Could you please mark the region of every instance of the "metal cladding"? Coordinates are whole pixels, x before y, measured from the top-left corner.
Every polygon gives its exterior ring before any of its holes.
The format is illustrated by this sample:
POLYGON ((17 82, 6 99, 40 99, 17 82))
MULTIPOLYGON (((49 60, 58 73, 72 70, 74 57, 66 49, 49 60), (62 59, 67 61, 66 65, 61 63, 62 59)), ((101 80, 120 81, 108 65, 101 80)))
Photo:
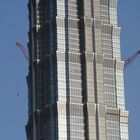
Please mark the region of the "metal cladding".
POLYGON ((120 27, 118 27, 117 18, 117 0, 35 0, 29 0, 28 9, 29 7, 29 20, 30 24, 29 35, 29 74, 27 78, 29 95, 29 119, 26 128, 28 140, 128 140, 128 113, 125 109, 123 71, 124 63, 121 59, 120 52, 120 27))

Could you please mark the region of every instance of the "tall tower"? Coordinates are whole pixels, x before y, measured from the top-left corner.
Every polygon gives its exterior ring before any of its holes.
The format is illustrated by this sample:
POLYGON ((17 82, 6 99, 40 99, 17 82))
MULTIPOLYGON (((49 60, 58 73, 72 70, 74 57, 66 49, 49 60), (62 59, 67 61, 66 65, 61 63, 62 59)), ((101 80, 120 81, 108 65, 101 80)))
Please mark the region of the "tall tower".
POLYGON ((26 127, 28 140, 128 140, 128 113, 125 108, 123 72, 124 63, 121 59, 120 52, 120 27, 118 27, 117 18, 117 0, 29 0, 29 21, 30 25, 29 34, 29 74, 27 78, 29 93, 29 119, 26 127))

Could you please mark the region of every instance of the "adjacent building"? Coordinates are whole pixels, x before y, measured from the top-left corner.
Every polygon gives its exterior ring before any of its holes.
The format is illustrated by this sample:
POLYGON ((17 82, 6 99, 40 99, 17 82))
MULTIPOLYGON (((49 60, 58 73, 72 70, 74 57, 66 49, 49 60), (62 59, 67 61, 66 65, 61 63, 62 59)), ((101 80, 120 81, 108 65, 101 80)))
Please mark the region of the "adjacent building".
POLYGON ((117 21, 117 4, 118 0, 29 0, 28 9, 29 7, 29 42, 28 46, 29 50, 29 74, 27 78, 28 84, 28 100, 29 106, 28 119, 28 123, 26 127, 27 135, 27 140, 128 140, 128 112, 125 108, 124 85, 123 71, 124 63, 121 59, 120 44, 120 28, 117 21))

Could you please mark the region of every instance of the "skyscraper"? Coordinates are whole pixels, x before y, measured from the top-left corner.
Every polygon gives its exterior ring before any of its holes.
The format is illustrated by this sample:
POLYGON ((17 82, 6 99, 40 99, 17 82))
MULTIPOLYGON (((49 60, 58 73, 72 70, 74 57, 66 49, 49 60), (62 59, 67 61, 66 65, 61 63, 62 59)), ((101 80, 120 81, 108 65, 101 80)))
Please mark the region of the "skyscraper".
POLYGON ((124 63, 121 59, 120 46, 120 28, 117 22, 117 0, 29 0, 29 36, 29 74, 27 78, 29 93, 28 99, 29 103, 29 119, 26 127, 28 140, 128 140, 128 112, 125 108, 124 90, 123 71, 124 63))

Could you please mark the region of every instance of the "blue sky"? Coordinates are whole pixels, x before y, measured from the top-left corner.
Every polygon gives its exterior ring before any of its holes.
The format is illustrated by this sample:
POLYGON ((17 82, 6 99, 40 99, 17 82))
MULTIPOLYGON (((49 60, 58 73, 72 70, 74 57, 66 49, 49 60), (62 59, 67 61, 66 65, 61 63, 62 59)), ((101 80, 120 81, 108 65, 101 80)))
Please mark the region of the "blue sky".
POLYGON ((22 40, 25 46, 28 40, 28 19, 27 0, 3 0, 5 1, 1 1, 0 8, 0 49, 1 47, 0 54, 0 139, 3 140, 26 140, 25 129, 25 125, 27 121, 27 89, 26 80, 25 78, 28 72, 28 64, 26 60, 18 48, 15 47, 15 42, 18 40, 22 40), (17 93, 21 94, 19 95, 21 96, 17 97, 17 93))
MULTIPOLYGON (((15 42, 20 39, 26 47, 28 40, 28 13, 27 6, 28 0, 6 0, 1 2, 0 7, 0 44, 1 48, 0 53, 0 110, 0 140, 26 140, 25 129, 25 125, 27 121, 27 93, 26 76, 28 73, 28 64, 26 60, 18 48, 15 47, 15 42), (19 93, 19 96, 16 94, 19 93)), ((140 5, 140 0, 119 0, 119 24, 122 28, 121 36, 122 58, 124 59, 136 52, 138 50, 140 50, 140 5)), ((139 108, 140 104, 139 100, 140 98, 140 72, 139 74, 140 68, 140 57, 138 57, 133 64, 129 66, 125 72, 125 76, 126 106, 130 112, 129 117, 129 122, 130 140, 138 140, 140 137, 139 129, 140 131, 140 123, 139 119, 140 117, 140 112, 139 108)))
MULTIPOLYGON (((120 25, 122 29, 121 34, 121 39, 122 57, 123 59, 127 58, 133 54, 138 50, 140 50, 140 5, 140 1, 138 0, 119 0, 119 6, 118 4, 119 12, 118 14, 119 18, 119 25, 120 25)), ((140 120, 139 122, 140 114, 140 108, 139 110, 140 102, 140 72, 140 56, 132 63, 134 64, 129 65, 125 72, 125 89, 126 103, 126 107, 128 111, 129 109, 129 130, 130 140, 138 140, 140 137, 140 132, 139 134, 140 128, 140 120)))

